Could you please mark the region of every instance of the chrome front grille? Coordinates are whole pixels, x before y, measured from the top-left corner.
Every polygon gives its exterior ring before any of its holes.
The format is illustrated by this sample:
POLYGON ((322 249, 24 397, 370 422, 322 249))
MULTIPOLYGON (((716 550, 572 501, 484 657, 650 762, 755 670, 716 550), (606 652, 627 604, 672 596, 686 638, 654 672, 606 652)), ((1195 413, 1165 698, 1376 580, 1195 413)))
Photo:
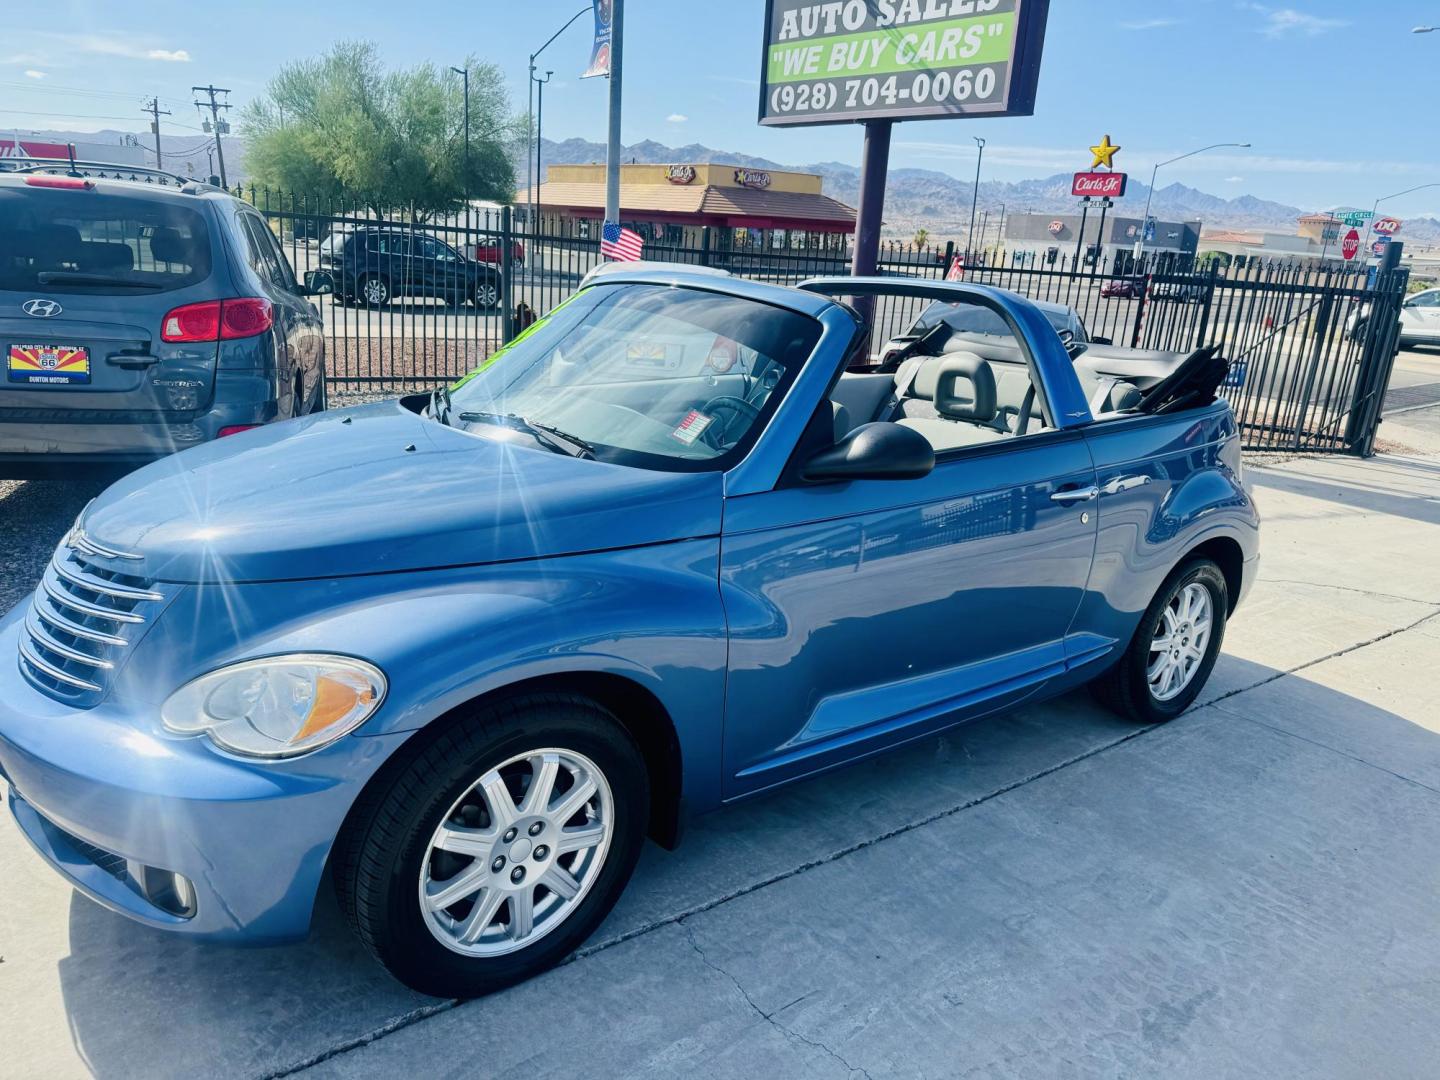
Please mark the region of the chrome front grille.
POLYGON ((138 562, 141 557, 99 545, 75 527, 57 549, 33 597, 19 642, 20 667, 29 679, 52 696, 79 703, 98 699, 108 688, 114 671, 166 595, 139 575, 124 572, 127 563, 138 562))

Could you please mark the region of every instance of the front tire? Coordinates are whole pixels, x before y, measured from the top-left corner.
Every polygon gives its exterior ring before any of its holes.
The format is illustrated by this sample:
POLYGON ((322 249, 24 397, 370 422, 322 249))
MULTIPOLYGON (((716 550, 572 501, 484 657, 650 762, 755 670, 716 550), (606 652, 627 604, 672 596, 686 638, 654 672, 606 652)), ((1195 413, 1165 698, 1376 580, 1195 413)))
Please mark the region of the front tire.
POLYGON ((499 306, 500 300, 500 291, 498 286, 493 280, 481 280, 475 285, 471 295, 471 301, 478 310, 492 310, 499 306))
POLYGON ((1152 724, 1169 721, 1184 712, 1198 696, 1209 677, 1222 647, 1229 602, 1226 580, 1218 565, 1207 559, 1194 559, 1180 566, 1164 584, 1146 610, 1122 659, 1092 684, 1098 699, 1117 713, 1137 723, 1152 724))
POLYGON ((629 880, 642 845, 649 808, 648 778, 640 750, 614 715, 588 699, 567 695, 535 695, 489 705, 422 742, 362 799, 336 846, 336 883, 342 908, 367 949, 399 980, 419 992, 445 997, 473 997, 500 989, 552 967, 580 945, 608 914, 629 880))
POLYGON ((392 294, 389 283, 382 275, 366 275, 360 280, 359 289, 359 301, 365 306, 371 308, 379 308, 388 305, 392 298, 392 294))

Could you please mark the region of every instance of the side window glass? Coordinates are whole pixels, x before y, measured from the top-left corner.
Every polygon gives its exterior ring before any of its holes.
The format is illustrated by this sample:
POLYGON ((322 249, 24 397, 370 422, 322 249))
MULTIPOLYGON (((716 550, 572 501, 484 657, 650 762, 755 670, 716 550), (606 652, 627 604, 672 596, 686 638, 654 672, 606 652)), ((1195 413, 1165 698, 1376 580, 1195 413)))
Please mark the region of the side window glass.
POLYGON ((262 224, 263 233, 273 257, 275 267, 278 272, 277 284, 288 291, 296 291, 297 283, 291 266, 278 239, 273 230, 262 224))
POLYGON ((279 288, 285 289, 289 288, 281 271, 277 252, 273 245, 273 236, 264 221, 252 214, 243 213, 240 220, 247 234, 251 256, 251 265, 254 270, 279 288))

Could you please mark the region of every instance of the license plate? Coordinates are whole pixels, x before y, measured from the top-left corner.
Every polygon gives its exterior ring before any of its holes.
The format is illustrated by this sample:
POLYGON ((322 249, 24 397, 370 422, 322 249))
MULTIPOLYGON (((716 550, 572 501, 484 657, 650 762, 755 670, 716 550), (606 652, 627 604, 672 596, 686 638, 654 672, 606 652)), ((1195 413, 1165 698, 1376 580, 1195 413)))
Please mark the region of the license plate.
POLYGON ((81 346, 56 345, 14 344, 9 346, 7 361, 7 375, 10 382, 47 385, 88 384, 91 380, 89 348, 81 346))

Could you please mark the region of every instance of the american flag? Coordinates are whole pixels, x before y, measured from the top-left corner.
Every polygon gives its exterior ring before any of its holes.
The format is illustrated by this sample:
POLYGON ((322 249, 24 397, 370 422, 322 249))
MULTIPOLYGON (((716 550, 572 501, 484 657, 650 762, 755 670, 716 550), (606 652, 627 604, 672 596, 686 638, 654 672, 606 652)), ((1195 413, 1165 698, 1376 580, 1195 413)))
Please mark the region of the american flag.
POLYGON ((619 261, 637 261, 641 259, 644 243, 643 238, 635 231, 625 228, 614 222, 605 222, 602 229, 600 252, 602 256, 619 261))

